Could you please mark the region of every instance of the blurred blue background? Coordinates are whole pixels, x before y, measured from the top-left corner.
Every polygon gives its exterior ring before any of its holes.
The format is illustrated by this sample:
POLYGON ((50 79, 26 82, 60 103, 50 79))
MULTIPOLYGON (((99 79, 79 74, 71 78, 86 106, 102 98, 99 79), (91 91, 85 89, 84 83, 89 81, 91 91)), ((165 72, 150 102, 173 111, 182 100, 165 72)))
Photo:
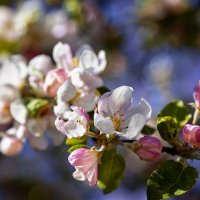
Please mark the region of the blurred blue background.
MULTIPOLYGON (((134 98, 136 103, 142 97, 146 98, 153 107, 154 118, 164 105, 172 99, 182 99, 186 102, 192 102, 192 92, 194 86, 200 78, 200 1, 196 0, 122 0, 84 0, 68 0, 64 1, 54 0, 11 1, 2 0, 0 4, 11 12, 12 17, 20 19, 14 23, 22 23, 14 29, 11 24, 3 25, 3 17, 0 17, 0 29, 5 29, 0 34, 0 55, 20 53, 24 55, 29 59, 38 54, 43 53, 51 55, 53 46, 59 41, 69 42, 74 50, 82 44, 89 43, 95 50, 106 49, 108 56, 108 67, 103 76, 106 85, 111 89, 121 85, 128 85, 133 87, 135 91, 134 98)), ((91 188, 87 184, 74 180, 71 175, 74 169, 69 164, 67 160, 68 155, 66 146, 52 147, 45 152, 34 152, 27 144, 21 154, 13 158, 0 157, 0 200, 64 200, 69 199, 76 200, 125 200, 146 200, 145 183, 149 173, 153 170, 156 163, 150 164, 141 161, 129 152, 121 152, 126 154, 127 168, 125 177, 120 187, 111 194, 105 195, 96 187, 91 188)), ((191 192, 173 199, 188 200, 200 200, 199 181, 191 192)), ((199 166, 199 162, 193 162, 192 165, 199 166)), ((1 15, 1 8, 0 15, 5 17, 5 12, 1 15)))

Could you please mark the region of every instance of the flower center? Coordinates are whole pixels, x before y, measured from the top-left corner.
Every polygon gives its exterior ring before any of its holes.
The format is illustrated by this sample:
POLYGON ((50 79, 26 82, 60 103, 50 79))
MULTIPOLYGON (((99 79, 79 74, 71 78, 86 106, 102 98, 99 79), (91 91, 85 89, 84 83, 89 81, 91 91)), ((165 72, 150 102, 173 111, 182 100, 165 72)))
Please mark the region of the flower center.
POLYGON ((113 117, 112 118, 113 123, 114 127, 115 130, 118 131, 119 131, 121 127, 121 123, 122 124, 124 120, 122 119, 123 115, 124 114, 115 113, 113 117))

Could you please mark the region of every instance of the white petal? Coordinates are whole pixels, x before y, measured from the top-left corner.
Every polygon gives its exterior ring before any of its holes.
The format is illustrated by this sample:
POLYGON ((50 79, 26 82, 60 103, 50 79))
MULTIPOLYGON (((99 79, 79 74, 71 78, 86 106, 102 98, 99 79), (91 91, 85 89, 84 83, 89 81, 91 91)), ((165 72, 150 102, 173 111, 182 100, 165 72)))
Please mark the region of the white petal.
POLYGON ((76 88, 75 87, 71 82, 72 81, 68 80, 66 81, 65 81, 59 89, 58 88, 57 95, 58 101, 65 102, 67 102, 73 99, 75 96, 77 92, 76 88))
POLYGON ((1 90, 0 94, 0 98, 9 102, 13 101, 14 99, 19 98, 20 95, 19 92, 16 87, 15 87, 11 85, 0 85, 0 92, 1 90))
POLYGON ((68 138, 79 137, 83 136, 85 133, 87 129, 86 128, 85 124, 80 123, 82 122, 79 123, 75 121, 69 121, 65 123, 65 127, 67 135, 68 138))
POLYGON ((89 71, 93 73, 93 70, 94 72, 96 67, 97 69, 98 65, 98 60, 96 55, 92 50, 88 49, 86 50, 84 50, 81 54, 79 58, 80 66, 80 68, 82 68, 89 71))
POLYGON ((146 101, 146 100, 142 98, 137 106, 134 107, 133 110, 134 113, 139 113, 143 115, 147 122, 150 118, 152 113, 151 105, 146 101))
POLYGON ((53 107, 54 113, 56 116, 62 118, 64 114, 66 111, 70 111, 69 106, 68 104, 61 102, 59 102, 58 105, 57 105, 53 107))
POLYGON ((97 113, 95 113, 94 116, 94 124, 97 128, 100 131, 105 134, 113 134, 115 132, 114 128, 113 123, 110 117, 105 117, 105 118, 97 113))
POLYGON ((38 71, 45 75, 53 68, 53 64, 51 59, 48 55, 42 54, 44 55, 39 55, 30 60, 28 67, 28 71, 30 75, 34 75, 38 71))
POLYGON ((53 58, 56 63, 58 67, 64 67, 67 72, 69 72, 71 70, 72 66, 72 54, 70 46, 67 44, 66 43, 64 44, 60 42, 56 44, 53 49, 53 58))
POLYGON ((11 114, 14 119, 21 124, 25 124, 27 117, 27 110, 26 108, 20 100, 16 100, 12 102, 10 108, 11 114))
POLYGON ((10 84, 14 86, 18 87, 22 85, 27 75, 27 67, 24 58, 21 56, 13 56, 8 59, 4 61, 0 68, 0 85, 6 84, 10 84))
POLYGON ((72 174, 75 179, 81 181, 85 181, 86 179, 85 175, 79 170, 77 168, 76 171, 72 174))
POLYGON ((80 107, 81 107, 87 112, 92 111, 95 107, 99 98, 99 96, 94 92, 90 92, 88 93, 83 93, 76 97, 73 101, 73 105, 80 107))
POLYGON ((106 54, 104 50, 100 50, 102 51, 99 51, 98 55, 99 65, 98 63, 98 68, 95 69, 94 73, 97 74, 98 74, 104 71, 106 67, 107 63, 106 56, 106 54))
POLYGON ((112 94, 110 95, 109 102, 109 106, 111 111, 113 115, 118 112, 120 113, 124 113, 125 110, 130 106, 132 102, 133 88, 126 86, 121 86, 113 90, 112 94))
POLYGON ((136 139, 140 133, 142 129, 143 128, 146 121, 143 115, 138 113, 133 116, 132 117, 128 126, 128 129, 126 133, 120 134, 119 135, 124 138, 130 140, 136 139))
POLYGON ((109 104, 109 99, 111 92, 107 92, 105 93, 99 98, 98 103, 98 113, 103 116, 106 117, 112 115, 110 111, 109 104))
POLYGON ((74 85, 79 89, 83 90, 87 90, 87 91, 96 89, 97 88, 102 86, 103 84, 103 82, 101 78, 91 73, 80 68, 75 68, 77 69, 72 70, 70 74, 72 83, 74 85))

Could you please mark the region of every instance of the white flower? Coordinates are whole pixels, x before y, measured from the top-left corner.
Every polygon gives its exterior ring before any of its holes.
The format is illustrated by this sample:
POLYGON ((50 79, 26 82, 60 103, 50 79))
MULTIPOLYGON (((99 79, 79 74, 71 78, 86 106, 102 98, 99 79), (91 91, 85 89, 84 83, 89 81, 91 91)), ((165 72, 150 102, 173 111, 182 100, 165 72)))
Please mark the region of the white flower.
POLYGON ((103 133, 107 134, 111 134, 115 133, 123 138, 131 140, 137 138, 146 122, 150 118, 151 114, 151 107, 147 101, 142 98, 138 105, 133 106, 132 99, 133 88, 126 86, 122 86, 117 88, 112 92, 106 93, 99 99, 98 104, 98 111, 94 115, 94 123, 97 128, 103 133))
POLYGON ((57 118, 55 122, 55 125, 57 129, 68 137, 68 138, 79 137, 83 136, 86 132, 87 130, 89 117, 87 113, 81 108, 79 108, 74 106, 70 108, 74 111, 67 111, 62 114, 63 118, 57 118))
MULTIPOLYGON (((84 108, 87 112, 92 111, 95 107, 99 97, 99 93, 95 90, 89 91, 82 91, 77 89, 74 84, 72 84, 71 80, 66 80, 63 85, 58 89, 57 94, 57 101, 58 105, 54 107, 54 112, 58 114, 59 110, 67 109, 64 107, 68 107, 68 103, 70 102, 73 105, 84 108)), ((55 115, 58 116, 57 114, 55 115)))

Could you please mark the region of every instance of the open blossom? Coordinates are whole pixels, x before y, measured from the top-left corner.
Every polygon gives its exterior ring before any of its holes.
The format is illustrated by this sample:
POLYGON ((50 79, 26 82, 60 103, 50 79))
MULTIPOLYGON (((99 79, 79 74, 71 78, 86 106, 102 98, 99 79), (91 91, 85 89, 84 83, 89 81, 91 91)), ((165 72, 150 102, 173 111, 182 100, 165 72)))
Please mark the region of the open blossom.
POLYGON ((194 89, 193 93, 193 97, 195 101, 195 105, 199 108, 200 108, 200 81, 198 81, 198 82, 194 89))
POLYGON ((151 107, 145 99, 141 99, 138 105, 133 106, 132 100, 133 88, 126 86, 122 86, 117 88, 111 92, 106 93, 100 98, 98 102, 97 111, 94 115, 94 124, 102 133, 107 134, 111 134, 115 133, 123 138, 131 140, 137 138, 146 122, 150 118, 151 114, 151 107))
POLYGON ((95 107, 99 97, 99 93, 96 92, 96 90, 88 91, 79 91, 71 81, 69 78, 68 80, 66 80, 58 90, 57 93, 57 99, 58 107, 62 107, 58 105, 60 104, 63 105, 68 103, 69 101, 74 105, 78 107, 83 107, 87 112, 92 111, 95 107))
POLYGON ((138 151, 136 151, 136 153, 140 158, 142 160, 149 161, 153 161, 157 159, 161 154, 163 145, 162 144, 159 139, 158 139, 154 137, 149 136, 145 136, 141 138, 140 137, 139 143, 138 141, 139 145, 141 145, 138 151))
POLYGON ((84 148, 81 148, 76 150, 71 153, 68 159, 71 165, 75 167, 76 171, 73 173, 73 177, 78 180, 81 181, 88 181, 89 184, 93 186, 94 185, 96 185, 98 177, 98 156, 97 151, 84 148))
POLYGON ((200 126, 196 125, 187 124, 183 127, 182 134, 183 139, 186 143, 190 144, 195 147, 200 148, 200 126))
POLYGON ((90 72, 94 74, 98 74, 104 71, 107 64, 106 55, 104 50, 99 51, 98 55, 95 54, 93 50, 89 47, 85 48, 83 47, 80 54, 79 59, 79 67, 90 72))
POLYGON ((45 79, 45 81, 43 87, 44 92, 49 95, 53 97, 56 96, 57 91, 62 84, 68 79, 68 76, 64 69, 65 68, 56 68, 58 69, 54 69, 50 71, 49 71, 45 79))
POLYGON ((77 107, 73 106, 71 107, 72 111, 64 111, 63 115, 62 113, 62 118, 57 117, 56 122, 55 120, 55 125, 57 129, 68 137, 68 138, 79 137, 83 136, 86 132, 88 127, 89 117, 89 115, 84 110, 84 109, 77 107))

